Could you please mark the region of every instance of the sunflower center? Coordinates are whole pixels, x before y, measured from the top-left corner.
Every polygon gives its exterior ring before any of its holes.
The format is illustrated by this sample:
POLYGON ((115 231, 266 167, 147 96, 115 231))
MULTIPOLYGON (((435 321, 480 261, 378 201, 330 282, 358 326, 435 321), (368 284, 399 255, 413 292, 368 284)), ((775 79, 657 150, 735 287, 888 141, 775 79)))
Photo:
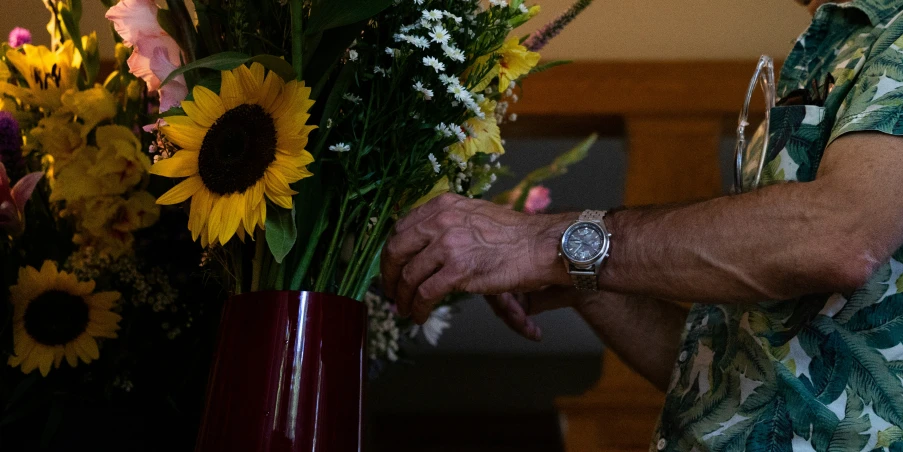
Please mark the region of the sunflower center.
POLYGON ((86 330, 89 320, 89 309, 82 297, 76 296, 60 290, 50 290, 40 295, 29 303, 24 315, 24 324, 26 332, 39 343, 49 346, 62 345, 72 341, 86 330))
POLYGON ((243 192, 252 186, 262 178, 270 164, 276 160, 277 134, 273 118, 259 105, 243 104, 228 111, 216 120, 204 137, 198 159, 199 174, 206 188, 220 195, 243 192))

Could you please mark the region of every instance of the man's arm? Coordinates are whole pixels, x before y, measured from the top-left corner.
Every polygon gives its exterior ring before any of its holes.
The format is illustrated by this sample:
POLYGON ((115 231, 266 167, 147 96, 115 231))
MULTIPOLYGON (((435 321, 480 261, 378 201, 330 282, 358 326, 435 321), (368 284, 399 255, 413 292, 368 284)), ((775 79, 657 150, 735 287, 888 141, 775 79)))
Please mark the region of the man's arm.
MULTIPOLYGON (((818 177, 814 182, 781 184, 740 195, 720 198, 683 207, 617 212, 608 222, 613 238, 611 255, 600 272, 600 287, 608 291, 665 299, 728 303, 783 299, 811 293, 849 291, 863 284, 903 241, 903 138, 876 133, 855 133, 838 138, 826 151, 818 177)), ((558 239, 575 215, 523 215, 489 203, 448 195, 429 202, 400 221, 385 248, 382 265, 388 295, 397 301, 401 314, 414 313, 414 321, 425 322, 433 304, 450 292, 495 293, 533 291, 548 285, 570 285, 570 279, 557 255, 558 239)))
POLYGON ((680 341, 688 311, 675 303, 643 297, 628 296, 606 292, 587 292, 565 287, 557 286, 536 292, 524 294, 507 294, 487 297, 496 314, 506 322, 510 328, 529 339, 541 340, 541 332, 529 316, 545 311, 567 306, 573 307, 593 329, 605 345, 612 350, 630 367, 663 391, 667 388, 680 345, 680 341))

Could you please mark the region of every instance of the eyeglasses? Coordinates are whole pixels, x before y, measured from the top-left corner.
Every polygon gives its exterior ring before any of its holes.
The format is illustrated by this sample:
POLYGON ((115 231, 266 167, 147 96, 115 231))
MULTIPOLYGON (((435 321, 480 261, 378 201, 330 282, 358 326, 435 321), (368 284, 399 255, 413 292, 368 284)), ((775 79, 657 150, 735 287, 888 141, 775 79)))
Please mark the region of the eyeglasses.
POLYGON ((752 190, 759 185, 767 153, 771 109, 776 105, 776 90, 773 58, 763 54, 759 59, 755 72, 750 82, 746 95, 744 105, 740 113, 738 122, 735 158, 734 193, 741 193, 752 190), (747 140, 746 133, 746 127, 750 125, 748 121, 750 106, 758 85, 760 85, 764 95, 765 119, 763 126, 759 128, 751 140, 747 140), (755 171, 744 171, 746 165, 751 170, 755 167, 755 171))

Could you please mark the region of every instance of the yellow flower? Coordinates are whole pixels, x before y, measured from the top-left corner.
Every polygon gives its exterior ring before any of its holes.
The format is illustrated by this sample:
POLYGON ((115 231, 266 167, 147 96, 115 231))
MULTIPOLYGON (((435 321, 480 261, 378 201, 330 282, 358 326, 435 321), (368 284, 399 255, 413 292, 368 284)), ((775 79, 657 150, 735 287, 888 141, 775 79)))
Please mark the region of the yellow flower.
POLYGON ((26 80, 28 87, 19 86, 0 80, 0 94, 6 94, 16 98, 29 105, 46 109, 57 109, 61 104, 61 97, 63 93, 72 88, 76 88, 77 74, 77 67, 74 63, 74 44, 68 41, 55 52, 44 46, 23 45, 23 53, 15 49, 8 50, 6 54, 8 60, 26 80))
POLYGON ((141 182, 150 169, 150 159, 140 151, 141 143, 129 129, 115 124, 96 128, 97 147, 86 146, 76 151, 64 169, 57 169, 56 180, 50 197, 50 201, 71 201, 88 197, 118 195, 129 191, 141 182))
POLYGON ((433 187, 429 192, 414 203, 410 208, 413 209, 418 207, 428 202, 434 198, 442 194, 450 192, 450 185, 447 177, 443 176, 433 187))
POLYGON ((80 199, 67 203, 62 215, 75 218, 77 233, 72 241, 81 247, 90 246, 101 256, 118 257, 132 252, 133 232, 154 225, 159 217, 159 207, 155 202, 155 198, 144 190, 133 194, 127 199, 120 196, 102 196, 80 199))
POLYGON ((99 358, 97 337, 116 338, 121 316, 111 311, 121 295, 117 292, 95 292, 95 281, 80 282, 73 274, 58 271, 54 261, 45 261, 40 270, 30 267, 20 268, 17 284, 9 288, 14 311, 13 316, 14 355, 9 357, 8 364, 13 367, 19 366, 27 374, 38 368, 43 377, 48 374, 52 366, 58 369, 64 357, 71 367, 76 367, 80 358, 85 364, 99 358))
POLYGON ((535 52, 531 52, 519 43, 519 38, 513 37, 506 41, 498 52, 500 54, 499 67, 499 91, 504 91, 509 88, 511 82, 529 73, 532 68, 536 66, 540 59, 540 54, 535 52))
POLYGON ((113 119, 117 112, 116 100, 112 93, 99 85, 97 85, 93 88, 82 91, 71 90, 62 95, 61 100, 65 112, 72 113, 75 117, 83 122, 83 136, 85 136, 101 122, 113 119))
POLYGON ((473 117, 465 122, 465 129, 468 129, 469 135, 464 141, 455 144, 451 146, 449 152, 458 157, 463 161, 467 161, 478 152, 482 152, 488 154, 504 154, 504 149, 501 141, 500 130, 495 118, 496 101, 486 99, 479 105, 485 117, 482 119, 478 117, 473 117))
POLYGON ((219 95, 201 86, 194 87, 193 101, 183 101, 181 105, 188 116, 169 116, 161 130, 170 141, 182 148, 169 159, 159 161, 150 169, 153 174, 174 178, 187 178, 157 200, 157 204, 177 204, 191 198, 188 226, 195 240, 200 237, 203 242, 224 244, 236 234, 253 233, 256 227, 265 228, 266 208, 265 197, 281 208, 292 209, 292 196, 296 193, 289 185, 312 175, 306 168, 314 159, 305 149, 309 133, 316 127, 306 125, 313 101, 309 99, 311 90, 302 82, 292 81, 285 83, 274 71, 266 75, 263 65, 254 62, 251 67, 241 66, 234 70, 222 72, 222 87, 219 95))
POLYGON ((11 77, 12 76, 10 71, 7 65, 2 61, 0 61, 0 82, 7 82, 11 77))
POLYGON ((36 127, 30 131, 30 135, 39 146, 42 151, 53 157, 55 171, 61 170, 70 160, 74 152, 85 145, 87 133, 80 124, 76 123, 70 114, 54 114, 54 115, 41 119, 36 127))

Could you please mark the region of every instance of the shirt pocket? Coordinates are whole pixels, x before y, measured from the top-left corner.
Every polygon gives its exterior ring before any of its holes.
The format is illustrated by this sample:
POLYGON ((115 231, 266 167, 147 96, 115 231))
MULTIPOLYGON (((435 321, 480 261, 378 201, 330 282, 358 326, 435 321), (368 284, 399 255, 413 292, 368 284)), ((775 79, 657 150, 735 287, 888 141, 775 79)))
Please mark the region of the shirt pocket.
POLYGON ((792 181, 807 182, 814 180, 830 131, 825 116, 825 107, 810 105, 776 106, 771 111, 771 121, 767 151, 762 173, 760 186, 792 181))

